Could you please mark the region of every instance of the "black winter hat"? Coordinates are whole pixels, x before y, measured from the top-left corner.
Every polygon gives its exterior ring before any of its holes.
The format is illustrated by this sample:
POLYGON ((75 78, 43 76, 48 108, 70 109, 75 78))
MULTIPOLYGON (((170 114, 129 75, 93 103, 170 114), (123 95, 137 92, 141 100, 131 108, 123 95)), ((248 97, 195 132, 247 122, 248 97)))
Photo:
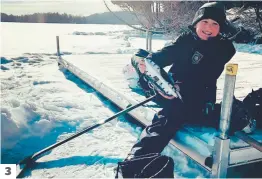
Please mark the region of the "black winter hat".
POLYGON ((202 6, 199 9, 196 13, 192 23, 192 26, 194 26, 200 21, 203 19, 211 19, 216 21, 220 25, 221 31, 225 23, 226 19, 225 8, 223 4, 219 2, 212 2, 210 3, 206 3, 202 6))

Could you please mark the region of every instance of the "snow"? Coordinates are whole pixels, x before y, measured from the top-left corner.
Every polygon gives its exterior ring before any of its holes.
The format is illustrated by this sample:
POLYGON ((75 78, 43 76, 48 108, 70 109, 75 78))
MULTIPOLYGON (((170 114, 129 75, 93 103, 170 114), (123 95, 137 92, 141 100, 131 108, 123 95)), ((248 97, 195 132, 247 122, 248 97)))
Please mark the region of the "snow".
MULTIPOLYGON (((24 157, 65 138, 86 127, 97 123, 111 116, 118 111, 112 104, 78 79, 68 71, 60 70, 57 65, 56 58, 56 36, 59 35, 61 52, 68 56, 77 54, 82 55, 90 54, 101 55, 119 54, 125 56, 129 56, 139 48, 145 48, 145 35, 127 27, 119 25, 88 25, 66 24, 37 24, 15 23, 1 23, 1 70, 0 74, 1 84, 1 134, 2 163, 16 163, 24 157)), ((123 160, 139 136, 142 129, 138 126, 129 122, 124 116, 112 121, 53 150, 50 155, 44 156, 38 160, 39 164, 31 171, 27 172, 26 177, 82 178, 86 177, 95 178, 114 177, 114 170, 117 162, 123 160)), ((241 63, 239 71, 243 71, 242 75, 237 77, 236 96, 242 98, 252 90, 262 86, 261 74, 262 62, 261 63, 262 45, 254 45, 234 44, 239 52, 235 61, 241 63)), ((173 156, 175 163, 175 176, 180 177, 203 177, 207 174, 194 163, 186 158, 181 152, 166 147, 165 152, 173 156)), ((157 37, 153 41, 153 51, 158 50, 166 44, 166 38, 157 37)), ((218 98, 221 98, 222 91, 218 89, 218 98)))

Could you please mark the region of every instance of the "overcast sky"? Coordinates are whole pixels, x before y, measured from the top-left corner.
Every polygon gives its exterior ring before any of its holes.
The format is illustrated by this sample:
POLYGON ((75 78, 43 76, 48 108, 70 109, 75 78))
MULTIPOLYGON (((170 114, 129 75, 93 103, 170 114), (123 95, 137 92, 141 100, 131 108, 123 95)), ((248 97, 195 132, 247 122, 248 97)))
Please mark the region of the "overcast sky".
MULTIPOLYGON (((26 14, 30 14, 39 12, 43 13, 44 12, 52 12, 65 13, 74 15, 78 15, 87 16, 96 13, 108 12, 108 11, 105 6, 103 0, 1 0, 1 12, 9 14, 18 15, 26 14)), ((111 4, 109 0, 106 0, 111 10, 120 10, 120 8, 111 4)))

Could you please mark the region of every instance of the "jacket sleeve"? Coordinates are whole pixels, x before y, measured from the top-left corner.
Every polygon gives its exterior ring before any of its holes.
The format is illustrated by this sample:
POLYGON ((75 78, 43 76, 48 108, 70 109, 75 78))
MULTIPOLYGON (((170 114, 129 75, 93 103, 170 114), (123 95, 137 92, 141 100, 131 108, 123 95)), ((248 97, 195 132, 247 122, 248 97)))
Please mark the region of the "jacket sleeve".
POLYGON ((217 66, 219 67, 215 68, 215 72, 212 74, 214 74, 213 78, 216 79, 218 79, 222 72, 223 72, 225 64, 229 62, 234 55, 235 55, 236 51, 232 42, 233 41, 225 40, 224 40, 220 46, 222 47, 221 53, 220 54, 222 55, 218 55, 217 58, 218 58, 217 61, 220 62, 217 66))
POLYGON ((156 63, 159 67, 163 68, 170 65, 174 63, 179 59, 180 53, 179 53, 183 47, 185 43, 185 34, 181 34, 171 45, 165 47, 158 51, 154 53, 150 53, 146 58, 151 60, 156 63))
POLYGON ((205 94, 206 92, 205 100, 206 102, 210 102, 214 103, 216 100, 216 92, 217 88, 216 85, 216 81, 219 77, 223 71, 224 69, 225 64, 230 61, 230 60, 234 55, 236 52, 236 51, 232 43, 233 42, 226 40, 228 41, 223 41, 220 45, 222 48, 223 52, 222 50, 217 57, 218 64, 216 64, 216 68, 212 69, 214 70, 210 77, 213 79, 205 88, 205 94), (222 44, 224 46, 221 46, 222 44))

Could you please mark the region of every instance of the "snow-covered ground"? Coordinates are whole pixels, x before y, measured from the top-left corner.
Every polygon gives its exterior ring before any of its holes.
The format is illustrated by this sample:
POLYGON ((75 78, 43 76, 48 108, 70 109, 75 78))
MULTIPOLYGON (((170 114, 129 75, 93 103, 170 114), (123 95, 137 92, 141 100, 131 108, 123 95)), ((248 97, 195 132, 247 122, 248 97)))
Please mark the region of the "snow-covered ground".
MULTIPOLYGON (((33 153, 70 135, 83 128, 91 125, 114 114, 117 110, 114 106, 70 73, 59 70, 56 61, 56 35, 60 35, 60 44, 61 52, 66 55, 77 54, 127 54, 131 54, 138 48, 145 48, 145 42, 144 35, 125 26, 113 25, 87 25, 65 24, 34 24, 12 23, 1 23, 1 70, 0 74, 1 84, 1 163, 16 163, 28 155, 33 153)), ((127 121, 123 116, 115 120, 56 149, 52 153, 52 157, 42 157, 36 169, 28 173, 27 176, 52 177, 82 177, 102 178, 114 176, 113 169, 118 161, 124 158, 140 134, 141 128, 127 121)), ((238 53, 244 71, 243 76, 249 76, 238 87, 241 92, 236 91, 237 97, 241 98, 250 92, 251 88, 255 89, 262 86, 261 72, 262 66, 262 45, 236 45, 237 50, 249 53, 238 53), (254 75, 254 71, 260 72, 259 74, 254 75)), ((178 151, 174 151, 173 155, 175 159, 175 175, 181 177, 202 177, 207 174, 193 163, 187 159, 178 151)), ((161 49, 166 42, 166 38, 158 38, 153 40, 153 50, 161 49)))

